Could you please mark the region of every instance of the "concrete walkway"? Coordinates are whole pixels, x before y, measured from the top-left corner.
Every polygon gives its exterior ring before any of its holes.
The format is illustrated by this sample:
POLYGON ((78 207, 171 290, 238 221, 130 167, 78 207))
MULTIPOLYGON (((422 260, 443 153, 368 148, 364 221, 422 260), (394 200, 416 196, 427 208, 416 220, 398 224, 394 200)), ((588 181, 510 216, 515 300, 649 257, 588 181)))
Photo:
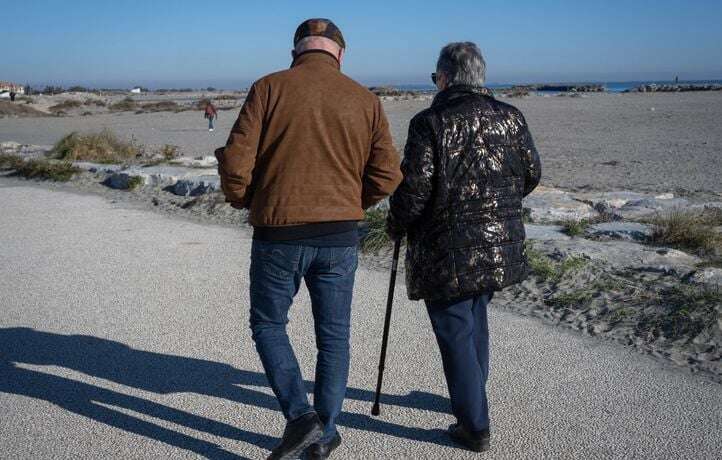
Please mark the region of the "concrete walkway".
MULTIPOLYGON (((0 450, 2 458, 264 458, 282 431, 283 421, 260 368, 248 330, 248 278, 250 239, 241 230, 190 223, 136 210, 121 208, 97 197, 55 192, 0 180, 0 450)), ((451 446, 441 430, 452 422, 438 353, 423 306, 406 300, 403 284, 397 294, 388 361, 382 417, 370 417, 388 274, 361 269, 358 273, 354 314, 352 368, 348 394, 340 424, 344 443, 334 458, 370 459, 523 458, 718 458, 722 447, 722 386, 615 345, 582 336, 492 308, 493 357, 490 390, 493 423, 492 452, 477 456, 451 446)), ((308 293, 303 289, 293 310, 289 329, 305 376, 312 381, 314 350, 308 293)))

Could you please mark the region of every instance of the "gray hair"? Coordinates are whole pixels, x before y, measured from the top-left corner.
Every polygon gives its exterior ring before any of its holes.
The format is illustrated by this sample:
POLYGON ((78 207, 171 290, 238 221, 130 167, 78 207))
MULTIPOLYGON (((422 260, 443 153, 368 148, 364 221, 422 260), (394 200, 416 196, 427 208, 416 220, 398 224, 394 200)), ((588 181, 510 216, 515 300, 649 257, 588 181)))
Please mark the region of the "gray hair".
POLYGON ((448 86, 459 85, 482 86, 485 81, 486 64, 480 50, 476 44, 472 42, 454 42, 446 45, 441 51, 437 63, 437 72, 442 72, 447 76, 448 86))

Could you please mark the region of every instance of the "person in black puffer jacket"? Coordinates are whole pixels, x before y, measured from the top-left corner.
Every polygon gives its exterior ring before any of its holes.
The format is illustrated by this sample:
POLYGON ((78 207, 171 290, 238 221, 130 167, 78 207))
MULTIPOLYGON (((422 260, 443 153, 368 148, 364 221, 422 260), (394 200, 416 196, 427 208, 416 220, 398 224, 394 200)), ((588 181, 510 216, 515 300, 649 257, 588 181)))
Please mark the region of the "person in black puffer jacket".
POLYGON ((454 440, 474 450, 485 450, 489 445, 489 420, 485 386, 488 375, 488 334, 486 309, 494 292, 524 280, 529 272, 524 248, 525 232, 522 220, 522 198, 532 192, 540 181, 541 163, 526 122, 520 111, 514 107, 496 100, 488 89, 484 87, 485 63, 477 45, 468 42, 450 44, 443 48, 432 78, 440 90, 429 108, 416 115, 411 121, 402 165, 403 181, 391 198, 387 228, 393 240, 407 235, 406 269, 407 289, 410 300, 425 300, 441 352, 454 414, 459 422, 449 428, 454 440))

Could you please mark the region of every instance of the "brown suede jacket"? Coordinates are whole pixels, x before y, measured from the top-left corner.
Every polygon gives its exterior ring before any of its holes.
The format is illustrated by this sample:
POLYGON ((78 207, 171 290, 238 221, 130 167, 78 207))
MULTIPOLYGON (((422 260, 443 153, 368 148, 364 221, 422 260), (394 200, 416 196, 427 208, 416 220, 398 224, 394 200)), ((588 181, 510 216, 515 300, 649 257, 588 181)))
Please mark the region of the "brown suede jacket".
POLYGON ((227 200, 237 207, 250 208, 249 222, 254 226, 283 226, 322 222, 363 220, 363 210, 375 204, 393 192, 402 179, 399 156, 393 146, 387 120, 378 97, 340 72, 339 63, 331 54, 321 51, 312 51, 298 55, 290 69, 269 75, 254 83, 243 106, 225 147, 216 151, 222 188, 227 200))

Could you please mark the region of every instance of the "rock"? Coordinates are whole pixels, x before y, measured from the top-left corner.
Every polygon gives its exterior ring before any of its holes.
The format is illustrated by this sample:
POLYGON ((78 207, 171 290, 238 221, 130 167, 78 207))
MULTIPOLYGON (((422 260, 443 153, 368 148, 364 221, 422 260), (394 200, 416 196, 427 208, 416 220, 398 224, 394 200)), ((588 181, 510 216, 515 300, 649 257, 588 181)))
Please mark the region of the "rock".
POLYGON ((536 223, 541 222, 556 222, 568 220, 580 220, 591 217, 596 215, 596 211, 587 203, 576 199, 572 193, 542 186, 537 188, 533 193, 524 199, 523 205, 532 221, 536 223))
POLYGON ((639 223, 631 222, 608 222, 591 225, 585 230, 588 236, 599 238, 618 239, 634 241, 646 241, 652 236, 652 230, 651 226, 639 223))
POLYGON ((526 235, 527 239, 542 240, 568 240, 571 238, 563 232, 563 227, 558 225, 547 225, 525 224, 526 235))
POLYGON ((709 285, 718 286, 722 287, 722 269, 713 267, 708 267, 697 271, 690 276, 689 281, 696 284, 702 284, 709 285))
POLYGON ((172 161, 172 164, 186 167, 195 168, 211 168, 217 166, 217 159, 213 156, 201 156, 196 158, 184 157, 180 157, 172 161))
POLYGON ((218 177, 208 176, 201 176, 191 179, 179 179, 169 190, 176 195, 183 196, 196 196, 211 192, 220 190, 220 181, 218 177))
POLYGON ((535 243, 534 247, 542 251, 555 260, 559 260, 571 256, 584 257, 589 259, 602 261, 615 268, 632 269, 640 271, 652 272, 669 274, 682 278, 688 277, 693 272, 697 270, 696 266, 703 260, 697 257, 675 249, 653 247, 626 240, 600 241, 578 238, 574 238, 567 240, 541 240, 535 243))
POLYGON ((73 165, 83 170, 93 173, 98 173, 111 174, 119 171, 123 169, 123 165, 111 164, 102 164, 90 162, 74 162, 73 165))
POLYGON ((115 189, 126 190, 130 188, 131 178, 138 178, 142 181, 141 184, 144 185, 148 185, 153 181, 149 180, 152 179, 146 175, 138 174, 130 174, 127 172, 117 172, 111 174, 104 183, 109 187, 115 189))

